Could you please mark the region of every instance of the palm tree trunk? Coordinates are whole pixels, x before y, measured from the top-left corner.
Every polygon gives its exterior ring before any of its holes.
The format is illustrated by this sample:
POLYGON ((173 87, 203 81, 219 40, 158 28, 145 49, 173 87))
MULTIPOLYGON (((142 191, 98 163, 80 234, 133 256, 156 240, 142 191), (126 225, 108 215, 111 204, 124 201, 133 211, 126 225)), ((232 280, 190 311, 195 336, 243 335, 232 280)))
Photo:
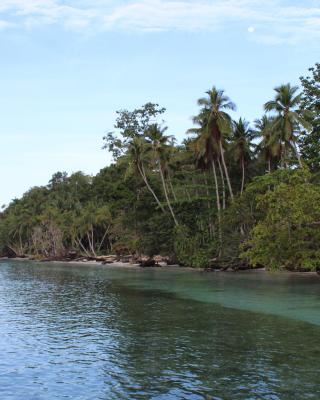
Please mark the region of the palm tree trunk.
POLYGON ((232 201, 234 198, 234 197, 232 189, 228 172, 227 167, 225 161, 224 155, 224 151, 221 140, 219 142, 220 148, 221 158, 224 169, 225 174, 227 182, 228 187, 232 201))
MULTIPOLYGON (((206 177, 205 171, 203 174, 204 175, 204 179, 206 194, 208 199, 207 204, 208 210, 212 209, 211 208, 211 204, 209 200, 210 196, 208 184, 206 177)), ((209 215, 209 234, 211 238, 212 236, 213 230, 213 226, 210 214, 209 215)))
POLYGON ((174 200, 177 201, 177 199, 173 186, 169 175, 168 180, 169 184, 174 200))
POLYGON ((215 163, 216 162, 212 161, 212 168, 214 176, 216 193, 216 200, 218 215, 218 228, 220 245, 220 249, 219 253, 220 255, 222 244, 222 240, 221 221, 221 209, 219 192, 217 176, 216 171, 215 163))
POLYGON ((24 253, 22 242, 22 238, 21 231, 19 228, 19 238, 20 248, 19 252, 20 250, 20 255, 23 255, 24 253))
POLYGON ((141 175, 143 180, 145 183, 148 189, 151 193, 156 201, 160 209, 165 213, 165 211, 157 196, 151 187, 146 177, 145 171, 143 166, 138 165, 138 169, 141 175))
POLYGON ((83 245, 81 241, 82 240, 78 238, 76 239, 78 243, 83 250, 86 254, 86 255, 90 257, 90 255, 87 250, 83 245))
POLYGON ((216 196, 217 200, 216 201, 217 205, 217 209, 220 215, 221 206, 220 203, 220 197, 219 192, 218 181, 216 167, 214 161, 212 161, 211 164, 212 164, 212 168, 214 179, 215 186, 216 190, 216 196))
POLYGON ((98 248, 98 252, 100 252, 102 246, 109 231, 111 225, 109 225, 105 232, 101 241, 98 248))
POLYGON ((215 184, 216 195, 216 199, 217 209, 220 214, 221 207, 220 202, 220 198, 218 184, 217 176, 216 171, 216 167, 214 161, 212 161, 212 168, 214 176, 215 184))
POLYGON ((244 188, 245 176, 245 169, 243 156, 241 160, 242 173, 242 177, 241 192, 241 196, 243 193, 244 188))
POLYGON ((176 226, 179 226, 179 224, 177 220, 171 205, 170 200, 168 194, 166 185, 163 173, 161 166, 160 167, 159 169, 162 182, 164 192, 167 203, 169 209, 173 219, 176 226))
MULTIPOLYGON (((205 188, 207 197, 209 198, 210 196, 208 182, 206 178, 206 176, 205 172, 203 172, 204 178, 205 188)), ((209 209, 210 207, 210 202, 209 204, 209 209)))
POLYGON ((96 255, 94 249, 93 244, 91 240, 89 232, 86 233, 86 234, 89 245, 89 246, 94 257, 96 257, 96 255))
POLYGON ((91 234, 92 242, 92 246, 94 253, 95 257, 96 256, 95 249, 94 251, 95 247, 94 238, 94 234, 93 225, 91 225, 91 234))
POLYGON ((224 176, 221 164, 219 158, 218 160, 218 164, 220 172, 221 179, 222 183, 222 188, 223 204, 223 209, 227 208, 226 207, 226 198, 225 183, 224 176))

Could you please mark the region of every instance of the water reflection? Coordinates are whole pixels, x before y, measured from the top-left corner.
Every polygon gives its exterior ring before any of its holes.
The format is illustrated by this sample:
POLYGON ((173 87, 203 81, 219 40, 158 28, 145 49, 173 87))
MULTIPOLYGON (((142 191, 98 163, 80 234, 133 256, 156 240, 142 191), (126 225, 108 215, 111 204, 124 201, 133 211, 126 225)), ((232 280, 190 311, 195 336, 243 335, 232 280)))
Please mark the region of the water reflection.
POLYGON ((276 280, 259 276, 215 276, 147 271, 119 271, 88 267, 43 266, 30 263, 1 263, 0 268, 0 394, 3 399, 187 399, 194 400, 207 398, 224 399, 319 399, 318 375, 320 350, 318 345, 320 329, 318 325, 281 317, 281 313, 288 312, 288 298, 301 300, 293 303, 294 317, 304 314, 310 319, 318 305, 318 283, 308 279, 301 281, 287 277, 276 280), (267 311, 262 303, 261 313, 222 307, 223 302, 230 308, 237 298, 239 309, 248 299, 248 308, 257 308, 259 301, 270 297, 267 311), (269 315, 268 310, 279 316, 269 315))

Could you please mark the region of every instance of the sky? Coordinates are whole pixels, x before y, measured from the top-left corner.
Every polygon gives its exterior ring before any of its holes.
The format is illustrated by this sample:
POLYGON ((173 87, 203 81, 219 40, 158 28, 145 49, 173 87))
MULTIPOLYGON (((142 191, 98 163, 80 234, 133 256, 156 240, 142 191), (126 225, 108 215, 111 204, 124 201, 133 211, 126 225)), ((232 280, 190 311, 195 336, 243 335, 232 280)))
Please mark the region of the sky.
POLYGON ((192 126, 191 117, 197 113, 196 100, 214 85, 225 90, 238 107, 233 117, 243 116, 251 122, 262 115, 264 103, 273 97, 273 87, 283 83, 299 84, 299 76, 308 74, 308 68, 320 60, 320 0, 52 0, 0 0, 0 205, 7 204, 33 186, 45 185, 56 171, 75 172, 81 170, 88 174, 94 174, 111 162, 111 157, 102 147, 102 136, 113 128, 116 110, 134 108, 151 101, 167 108, 165 118, 170 132, 182 141, 186 130, 192 126))

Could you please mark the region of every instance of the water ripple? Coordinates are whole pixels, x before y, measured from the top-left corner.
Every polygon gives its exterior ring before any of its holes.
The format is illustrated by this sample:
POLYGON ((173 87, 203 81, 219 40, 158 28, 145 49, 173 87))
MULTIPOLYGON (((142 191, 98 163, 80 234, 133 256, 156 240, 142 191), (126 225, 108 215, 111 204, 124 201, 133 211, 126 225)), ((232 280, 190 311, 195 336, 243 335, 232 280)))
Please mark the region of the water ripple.
POLYGON ((78 399, 91 400, 145 399, 163 400, 180 399, 188 400, 261 399, 265 400, 320 399, 318 374, 320 354, 319 343, 320 327, 290 317, 303 312, 311 317, 317 304, 319 286, 287 280, 274 286, 272 302, 274 312, 268 313, 263 306, 259 313, 255 305, 271 293, 270 282, 244 280, 209 279, 193 274, 188 275, 147 272, 146 273, 77 267, 60 266, 13 262, 0 264, 0 398, 6 400, 78 399), (247 298, 249 311, 222 307, 218 304, 223 300, 229 308, 235 296, 239 297, 240 309, 247 298), (288 300, 288 294, 294 299, 285 318, 281 313, 283 302, 288 300), (299 302, 305 292, 308 300, 299 302))

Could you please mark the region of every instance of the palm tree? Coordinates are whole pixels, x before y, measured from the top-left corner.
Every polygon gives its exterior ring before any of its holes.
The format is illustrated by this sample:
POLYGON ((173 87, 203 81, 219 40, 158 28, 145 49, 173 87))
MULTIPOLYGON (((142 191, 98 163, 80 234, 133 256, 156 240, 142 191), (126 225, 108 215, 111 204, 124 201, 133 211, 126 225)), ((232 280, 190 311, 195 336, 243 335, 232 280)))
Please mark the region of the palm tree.
POLYGON ((205 170, 206 169, 211 168, 214 176, 216 196, 216 203, 219 216, 221 210, 219 189, 216 168, 216 163, 219 157, 219 150, 218 145, 215 141, 213 136, 207 128, 208 124, 208 112, 205 110, 204 112, 200 112, 198 116, 193 117, 193 123, 199 125, 199 128, 192 128, 187 131, 187 133, 196 134, 196 138, 191 141, 189 145, 195 154, 196 160, 196 166, 201 169, 205 170))
POLYGON ((148 158, 148 144, 144 138, 138 137, 134 137, 128 145, 128 150, 126 156, 126 161, 129 160, 129 164, 128 171, 132 173, 132 170, 139 173, 143 180, 146 186, 154 198, 157 204, 162 211, 162 212, 166 212, 165 211, 158 197, 152 188, 148 180, 145 169, 145 163, 150 161, 148 158))
POLYGON ((252 144, 251 142, 253 138, 253 131, 249 127, 249 123, 240 117, 239 121, 234 121, 234 128, 232 137, 231 148, 236 162, 239 164, 242 171, 241 196, 244 190, 245 176, 245 165, 250 161, 251 157, 251 148, 252 144))
POLYGON ((307 110, 301 110, 300 106, 301 100, 301 94, 297 94, 298 88, 297 86, 292 86, 289 84, 282 85, 274 89, 276 93, 275 98, 264 105, 265 111, 275 113, 273 128, 274 132, 278 132, 280 134, 281 154, 281 162, 285 167, 287 164, 287 152, 292 149, 296 154, 300 167, 302 166, 300 155, 296 145, 298 135, 302 127, 310 131, 311 126, 307 120, 311 113, 307 110))
POLYGON ((232 130, 232 120, 230 116, 226 111, 229 110, 235 110, 236 108, 235 104, 225 95, 223 90, 219 90, 214 87, 212 89, 206 92, 207 96, 198 100, 198 104, 201 108, 200 114, 206 115, 206 127, 214 142, 219 151, 219 155, 221 159, 231 199, 233 199, 233 193, 224 154, 224 147, 226 143, 226 139, 230 134, 232 130))
POLYGON ((157 124, 151 124, 145 133, 145 137, 146 137, 153 155, 153 159, 158 170, 160 174, 163 189, 167 204, 173 219, 176 226, 180 226, 174 212, 169 198, 168 191, 165 179, 168 171, 168 167, 170 158, 170 151, 171 147, 168 143, 172 136, 166 136, 165 133, 168 127, 162 127, 157 124))
MULTIPOLYGON (((193 128, 188 130, 187 133, 196 134, 197 136, 188 144, 195 153, 197 167, 203 170, 212 168, 214 178, 216 195, 216 200, 218 223, 218 230, 220 246, 222 246, 221 215, 221 210, 220 197, 216 166, 217 161, 220 168, 219 155, 219 149, 211 132, 207 129, 208 123, 207 116, 208 118, 208 112, 204 112, 193 118, 193 122, 199 125, 199 128, 193 128)), ((222 183, 224 183, 224 178, 222 175, 222 183)), ((224 199, 223 206, 225 203, 225 199, 224 199)), ((211 227, 211 221, 209 225, 211 227)))
POLYGON ((262 115, 264 116, 260 119, 255 120, 255 137, 262 138, 256 149, 258 152, 262 153, 267 164, 268 173, 270 173, 275 162, 279 160, 281 152, 281 142, 279 132, 274 130, 274 117, 269 117, 266 115, 262 115))

